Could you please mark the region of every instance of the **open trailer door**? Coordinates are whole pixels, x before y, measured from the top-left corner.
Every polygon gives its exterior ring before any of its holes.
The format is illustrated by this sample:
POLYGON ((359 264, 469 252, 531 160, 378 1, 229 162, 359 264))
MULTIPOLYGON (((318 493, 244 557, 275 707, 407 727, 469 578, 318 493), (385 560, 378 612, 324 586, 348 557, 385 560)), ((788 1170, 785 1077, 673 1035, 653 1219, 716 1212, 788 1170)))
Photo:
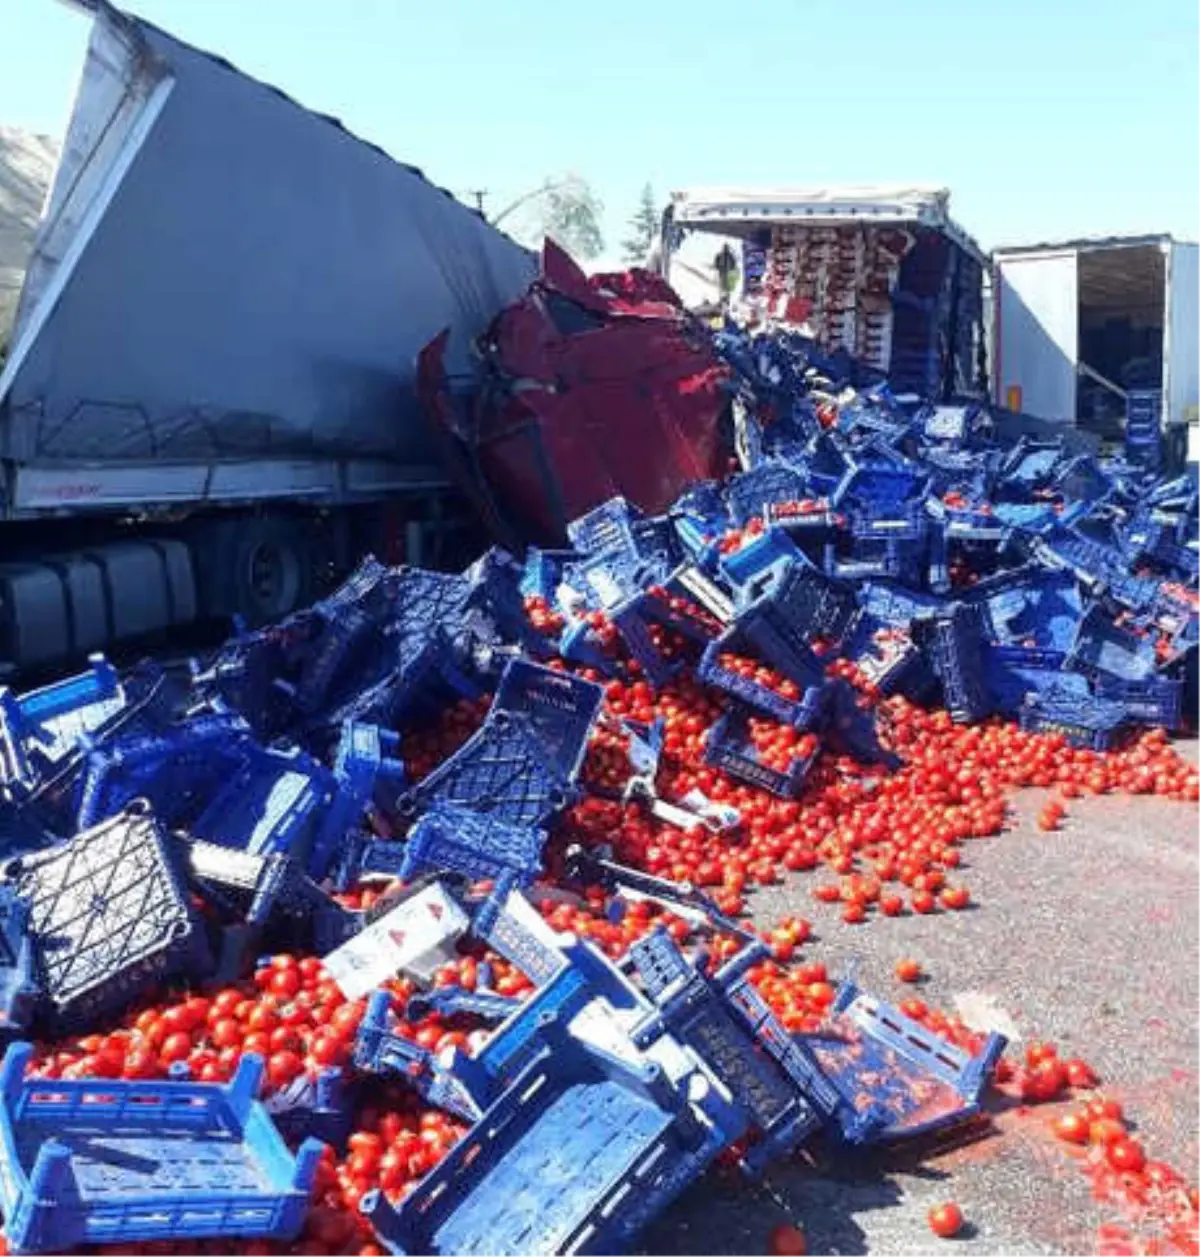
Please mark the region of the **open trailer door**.
MULTIPOLYGON (((1167 291, 1167 325, 1164 358, 1164 393, 1167 399, 1166 412, 1168 424, 1189 424, 1195 430, 1200 419, 1196 413, 1200 395, 1200 354, 1198 350, 1200 325, 1200 244, 1174 241, 1170 244, 1169 277, 1167 291)), ((1190 440, 1194 448, 1195 435, 1190 440)))
POLYGON ((1073 249, 1015 254, 997 253, 994 278, 995 358, 996 403, 1049 421, 1073 422, 1076 414, 1076 366, 1078 355, 1078 253, 1073 249))

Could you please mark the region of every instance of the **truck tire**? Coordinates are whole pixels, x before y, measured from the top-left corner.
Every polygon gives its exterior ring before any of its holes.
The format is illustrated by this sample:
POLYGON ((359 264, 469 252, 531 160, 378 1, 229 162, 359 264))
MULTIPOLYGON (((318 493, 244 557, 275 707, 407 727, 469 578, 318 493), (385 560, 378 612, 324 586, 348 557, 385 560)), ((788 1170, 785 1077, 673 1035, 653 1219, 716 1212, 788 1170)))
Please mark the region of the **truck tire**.
POLYGON ((201 527, 192 539, 202 611, 207 618, 240 616, 252 627, 280 619, 311 601, 313 586, 313 563, 312 544, 305 523, 281 516, 268 515, 217 520, 201 527))

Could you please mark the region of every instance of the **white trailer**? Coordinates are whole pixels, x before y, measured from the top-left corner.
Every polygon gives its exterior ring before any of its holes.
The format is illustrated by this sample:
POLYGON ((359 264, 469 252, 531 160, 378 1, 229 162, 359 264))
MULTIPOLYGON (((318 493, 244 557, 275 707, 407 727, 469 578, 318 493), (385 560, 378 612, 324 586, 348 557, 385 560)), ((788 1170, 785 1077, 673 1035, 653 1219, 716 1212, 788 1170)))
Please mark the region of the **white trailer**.
POLYGON ((1162 235, 1077 240, 997 249, 993 253, 993 389, 996 403, 1046 420, 1069 423, 1110 443, 1123 437, 1127 391, 1161 390, 1165 446, 1178 459, 1187 443, 1189 460, 1196 459, 1197 408, 1200 397, 1198 290, 1200 286, 1200 246, 1162 235))

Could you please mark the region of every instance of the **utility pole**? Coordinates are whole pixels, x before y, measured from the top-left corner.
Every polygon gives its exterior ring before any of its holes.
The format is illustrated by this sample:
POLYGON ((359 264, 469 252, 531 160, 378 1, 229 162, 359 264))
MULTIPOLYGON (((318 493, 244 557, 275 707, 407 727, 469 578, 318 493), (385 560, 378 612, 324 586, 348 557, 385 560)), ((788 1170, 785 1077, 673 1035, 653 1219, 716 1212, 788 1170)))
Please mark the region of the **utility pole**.
POLYGON ((481 216, 485 216, 484 205, 484 198, 488 193, 488 189, 472 189, 467 191, 467 195, 473 197, 476 202, 476 207, 481 216))

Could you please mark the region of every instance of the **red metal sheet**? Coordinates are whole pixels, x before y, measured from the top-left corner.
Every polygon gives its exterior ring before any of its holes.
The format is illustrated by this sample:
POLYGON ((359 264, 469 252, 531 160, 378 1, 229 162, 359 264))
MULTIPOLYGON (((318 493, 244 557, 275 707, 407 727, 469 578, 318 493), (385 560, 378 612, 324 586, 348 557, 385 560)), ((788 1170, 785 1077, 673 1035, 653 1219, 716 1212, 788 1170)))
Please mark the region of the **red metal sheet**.
MULTIPOLYGON (((645 271, 587 277, 562 250, 547 242, 541 276, 524 297, 501 312, 481 341, 487 383, 466 440, 493 498, 542 538, 561 538, 566 522, 617 493, 651 513, 664 511, 689 483, 722 474, 727 458, 722 421, 727 402, 727 372, 714 355, 705 333, 683 312, 677 297, 660 278, 645 271)), ((446 404, 427 392, 427 405, 447 420, 446 404)))

